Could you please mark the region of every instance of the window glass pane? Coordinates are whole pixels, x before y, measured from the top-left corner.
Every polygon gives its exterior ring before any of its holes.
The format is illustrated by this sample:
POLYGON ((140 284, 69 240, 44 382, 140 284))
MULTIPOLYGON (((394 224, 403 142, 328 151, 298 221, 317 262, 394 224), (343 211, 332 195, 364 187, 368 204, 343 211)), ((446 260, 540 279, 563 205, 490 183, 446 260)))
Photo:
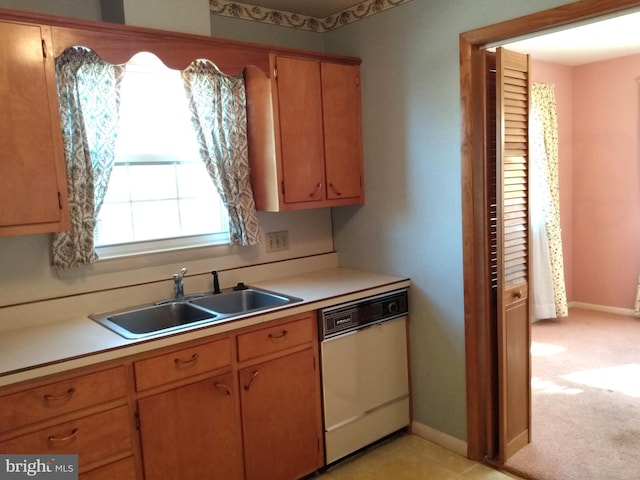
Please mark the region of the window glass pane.
POLYGON ((217 204, 208 200, 194 199, 184 199, 180 201, 180 213, 183 233, 186 235, 198 234, 204 231, 209 232, 219 232, 227 230, 227 225, 222 223, 222 216, 219 211, 217 204))
POLYGON ((130 241, 133 236, 130 205, 126 203, 103 204, 101 208, 98 224, 96 230, 96 244, 102 245, 107 244, 118 244, 130 241))
POLYGON ((130 165, 129 170, 131 179, 131 183, 134 187, 131 191, 131 198, 133 201, 177 198, 175 167, 172 165, 130 165))
POLYGON ((130 198, 129 193, 130 189, 127 165, 114 165, 112 171, 108 188, 104 199, 104 203, 121 202, 125 201, 128 202, 130 198))
MULTIPOLYGON (((99 218, 99 229, 96 234, 96 246, 158 241, 169 238, 185 238, 185 242, 193 242, 193 236, 216 234, 215 243, 228 238, 228 218, 216 189, 199 154, 199 149, 180 72, 168 69, 152 54, 138 54, 128 63, 121 90, 120 124, 116 147, 116 158, 109 185, 99 218)), ((149 251, 149 244, 141 245, 139 251, 149 251)))
POLYGON ((190 197, 207 197, 211 199, 218 198, 217 191, 209 174, 204 163, 200 160, 199 162, 185 163, 177 165, 177 180, 179 194, 181 198, 190 197))
POLYGON ((139 241, 155 239, 168 238, 175 236, 179 236, 180 228, 180 222, 177 202, 173 201, 151 201, 149 202, 139 202, 132 204, 132 208, 135 236, 135 240, 139 241))

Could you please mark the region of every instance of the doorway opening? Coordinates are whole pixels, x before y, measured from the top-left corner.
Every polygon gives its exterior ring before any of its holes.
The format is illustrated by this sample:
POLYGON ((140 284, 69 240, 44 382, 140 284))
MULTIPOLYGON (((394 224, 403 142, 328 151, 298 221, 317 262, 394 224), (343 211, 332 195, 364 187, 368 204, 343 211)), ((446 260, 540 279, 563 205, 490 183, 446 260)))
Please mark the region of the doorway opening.
POLYGON ((640 1, 620 0, 605 3, 597 0, 586 0, 460 34, 460 47, 462 118, 462 188, 464 248, 465 322, 466 328, 468 457, 475 460, 491 459, 496 457, 501 446, 496 444, 498 425, 505 412, 503 406, 496 405, 497 389, 494 372, 497 349, 490 308, 491 270, 486 252, 488 248, 484 206, 489 193, 485 175, 487 161, 485 139, 487 129, 486 102, 487 83, 484 74, 486 67, 481 50, 490 45, 505 43, 516 37, 568 26, 574 23, 640 7, 640 1))

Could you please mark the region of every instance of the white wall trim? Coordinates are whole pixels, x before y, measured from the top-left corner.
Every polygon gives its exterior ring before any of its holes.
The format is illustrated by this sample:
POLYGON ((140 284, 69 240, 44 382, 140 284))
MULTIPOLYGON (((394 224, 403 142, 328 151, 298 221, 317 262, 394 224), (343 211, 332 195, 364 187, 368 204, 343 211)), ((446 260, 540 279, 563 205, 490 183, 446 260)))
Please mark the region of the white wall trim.
POLYGON ((464 441, 440 431, 421 423, 412 420, 411 427, 412 433, 416 435, 462 456, 467 457, 467 442, 464 441))
POLYGON ((602 312, 622 315, 631 316, 637 316, 634 310, 627 308, 615 307, 593 304, 582 302, 577 302, 573 301, 568 303, 569 308, 578 308, 582 309, 602 312))

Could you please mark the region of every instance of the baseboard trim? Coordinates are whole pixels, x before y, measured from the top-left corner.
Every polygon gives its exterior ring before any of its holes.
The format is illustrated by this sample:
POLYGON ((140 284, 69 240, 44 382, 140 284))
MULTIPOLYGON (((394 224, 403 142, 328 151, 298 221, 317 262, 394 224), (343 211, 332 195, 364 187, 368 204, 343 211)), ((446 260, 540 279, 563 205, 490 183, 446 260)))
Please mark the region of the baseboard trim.
POLYGON ((568 308, 578 308, 582 309, 602 312, 622 315, 631 316, 637 316, 634 310, 625 308, 608 306, 593 304, 582 302, 577 302, 573 301, 568 304, 568 308))
POLYGON ((438 445, 462 456, 467 457, 467 442, 464 441, 416 421, 412 421, 411 426, 412 433, 420 437, 430 441, 438 445))

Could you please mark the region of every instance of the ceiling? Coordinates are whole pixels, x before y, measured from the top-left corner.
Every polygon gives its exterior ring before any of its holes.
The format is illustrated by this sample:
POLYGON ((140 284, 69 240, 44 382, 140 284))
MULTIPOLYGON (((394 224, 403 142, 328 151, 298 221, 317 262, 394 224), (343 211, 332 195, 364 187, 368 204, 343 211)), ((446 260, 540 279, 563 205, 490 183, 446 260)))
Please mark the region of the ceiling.
POLYGON ((595 62, 640 53, 640 11, 628 14, 612 17, 555 32, 503 44, 504 47, 522 53, 529 53, 533 59, 571 66, 595 62))

